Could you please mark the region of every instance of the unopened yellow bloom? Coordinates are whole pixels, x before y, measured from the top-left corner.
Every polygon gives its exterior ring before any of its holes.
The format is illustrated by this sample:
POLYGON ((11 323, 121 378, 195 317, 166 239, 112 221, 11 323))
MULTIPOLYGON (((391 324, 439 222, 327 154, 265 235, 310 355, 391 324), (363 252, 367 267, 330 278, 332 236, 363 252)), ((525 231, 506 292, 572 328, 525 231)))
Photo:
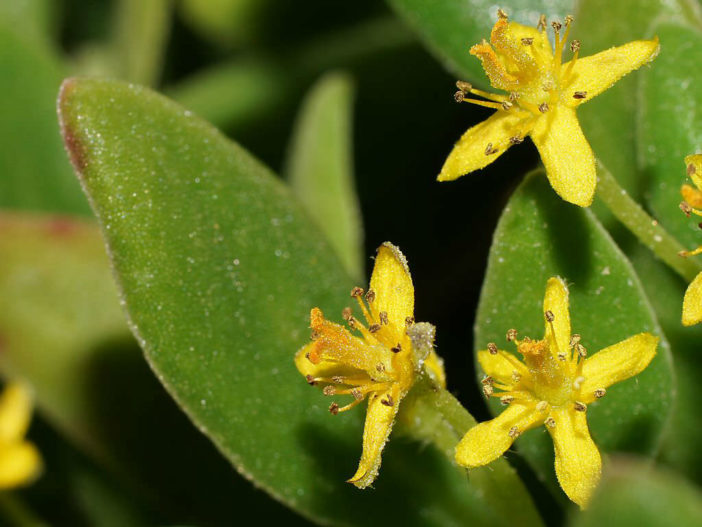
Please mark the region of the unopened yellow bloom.
POLYGON ((24 439, 31 418, 32 404, 30 393, 27 387, 19 383, 9 383, 0 396, 0 490, 16 487, 32 481, 38 474, 41 468, 41 458, 35 446, 24 439))
POLYGON ((363 436, 363 452, 357 471, 349 481, 361 489, 369 486, 377 476, 381 461, 382 450, 389 436, 401 401, 409 391, 422 368, 440 384, 445 385, 442 361, 433 351, 433 325, 414 322, 414 289, 405 257, 398 248, 386 242, 379 248, 368 292, 355 287, 350 294, 357 300, 368 327, 352 316, 350 308, 344 309, 344 317, 351 328, 358 331, 362 338, 352 335, 346 328, 325 319, 321 310, 314 308, 311 313, 312 342, 300 350, 295 357, 296 366, 310 384, 321 386, 325 395, 350 395, 354 400, 342 408, 335 402, 329 407, 332 414, 345 411, 368 399, 368 406, 363 436))
MULTIPOLYGON (((685 161, 687 169, 687 173, 698 189, 693 188, 689 185, 682 185, 681 192, 684 200, 681 204, 681 209, 689 216, 690 212, 702 217, 702 154, 697 154, 686 156, 685 161)), ((702 321, 702 273, 699 273, 687 288, 683 301, 682 320, 683 325, 688 326, 696 324, 702 321)), ((695 250, 682 252, 680 256, 692 256, 702 253, 702 245, 695 250)))
POLYGON ((461 465, 471 468, 487 464, 501 456, 521 433, 544 424, 554 441, 556 475, 561 486, 569 498, 582 507, 586 505, 600 478, 601 460, 599 452, 590 435, 586 418, 587 404, 603 397, 610 386, 637 374, 646 368, 655 355, 658 338, 648 333, 641 333, 604 349, 586 359, 587 354, 578 334, 571 335, 567 285, 559 278, 550 278, 547 283, 544 301, 545 335, 542 340, 517 339, 515 330, 508 331, 508 339, 516 342, 517 350, 524 358, 523 362, 508 352, 499 350, 493 342, 478 353, 478 360, 487 377, 482 381, 486 396, 498 397, 507 408, 497 418, 479 424, 467 432, 456 448, 456 460, 461 465))
POLYGON ((500 10, 491 34, 491 44, 485 41, 472 47, 470 53, 480 59, 492 86, 508 94, 504 95, 490 93, 475 89, 468 83, 459 81, 455 100, 468 102, 498 110, 490 118, 467 131, 455 146, 441 170, 438 181, 448 181, 482 168, 494 161, 512 145, 520 143, 529 135, 539 151, 552 187, 565 200, 580 206, 589 206, 592 202, 596 185, 595 157, 580 127, 576 114, 576 108, 606 90, 623 76, 655 58, 659 49, 658 39, 634 41, 584 58, 579 58, 580 43, 575 40, 569 44, 573 55, 569 62, 562 64, 562 54, 569 35, 572 17, 566 17, 564 34, 559 33, 562 27, 557 21, 552 23, 555 34, 555 52, 551 49, 546 30, 547 21, 543 15, 537 29, 508 21, 506 14, 500 10), (470 98, 470 93, 487 100, 470 98))

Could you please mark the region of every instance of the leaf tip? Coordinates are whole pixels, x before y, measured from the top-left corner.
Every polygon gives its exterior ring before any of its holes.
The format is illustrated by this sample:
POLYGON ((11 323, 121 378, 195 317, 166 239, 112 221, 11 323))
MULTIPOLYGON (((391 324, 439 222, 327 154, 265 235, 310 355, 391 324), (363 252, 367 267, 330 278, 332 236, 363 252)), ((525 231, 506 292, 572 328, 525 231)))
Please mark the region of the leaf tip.
POLYGON ((78 177, 82 177, 87 164, 85 147, 78 137, 75 128, 68 117, 70 102, 72 94, 75 89, 78 79, 75 77, 64 79, 60 87, 57 102, 57 112, 61 133, 66 151, 78 177))

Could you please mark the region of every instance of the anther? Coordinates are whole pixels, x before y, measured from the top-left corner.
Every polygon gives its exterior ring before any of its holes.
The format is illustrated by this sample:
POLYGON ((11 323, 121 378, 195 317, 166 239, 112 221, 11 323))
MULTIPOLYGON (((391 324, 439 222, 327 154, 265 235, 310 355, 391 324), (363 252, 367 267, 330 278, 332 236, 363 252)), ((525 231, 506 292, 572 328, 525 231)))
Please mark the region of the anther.
POLYGON ((306 380, 309 385, 314 386, 317 384, 314 377, 313 376, 308 374, 308 375, 305 376, 306 380))
POLYGON ((485 149, 485 155, 487 156, 492 155, 498 152, 498 148, 494 148, 492 143, 488 143, 485 149))
POLYGON ((688 175, 690 175, 690 176, 696 173, 696 166, 693 164, 691 163, 687 165, 687 169, 686 170, 688 175))
POLYGON ((363 395, 359 389, 357 388, 355 388, 351 390, 351 393, 355 400, 361 400, 363 399, 363 395))
POLYGON ((510 137, 509 140, 512 145, 516 145, 522 143, 524 140, 524 138, 519 136, 512 136, 514 137, 510 137))
POLYGON ((689 253, 685 250, 683 250, 678 252, 678 256, 685 257, 687 257, 689 253))
POLYGON ((386 371, 385 365, 382 363, 378 363, 376 366, 376 370, 380 373, 382 373, 386 371))
POLYGON ((558 360, 562 361, 566 361, 567 355, 566 357, 566 353, 562 352, 560 352, 557 354, 558 360))
POLYGON ((571 25, 574 19, 575 18, 571 15, 567 15, 564 20, 566 25, 567 26, 571 25))
POLYGON ((547 103, 543 103, 538 106, 538 110, 542 113, 547 113, 545 112, 549 111, 549 107, 547 103))
POLYGON ((517 334, 518 334, 516 329, 511 328, 507 331, 506 336, 506 340, 510 342, 516 340, 517 334))
POLYGON ((356 321, 355 317, 351 316, 346 320, 346 321, 350 328, 355 329, 356 327, 356 321))
POLYGON ((454 93, 454 100, 458 103, 460 103, 464 102, 465 93, 459 90, 454 93))
POLYGON ((414 325, 415 321, 414 317, 410 316, 405 318, 405 325, 408 326, 414 325))
POLYGON ((397 343, 397 345, 391 348, 391 351, 394 353, 398 353, 402 350, 401 345, 400 343, 397 343))
POLYGON ((342 318, 345 320, 347 320, 353 316, 352 313, 352 311, 350 307, 345 307, 342 312, 342 318))
POLYGON ((500 397, 500 400, 501 404, 506 406, 510 404, 514 401, 514 397, 509 395, 505 395, 505 396, 500 397))
POLYGON ((351 290, 350 295, 353 298, 357 298, 363 295, 364 294, 364 290, 362 288, 358 287, 355 287, 351 290))
POLYGON ((373 324, 369 326, 368 329, 371 333, 375 333, 379 331, 381 329, 381 325, 379 324, 373 324))
POLYGON ((689 217, 692 211, 692 207, 686 202, 682 201, 679 205, 680 210, 682 211, 689 217))
POLYGON ((503 110, 507 111, 511 109, 513 106, 514 105, 510 102, 508 101, 504 101, 501 103, 503 110))
POLYGON ((571 42, 570 46, 570 50, 574 53, 579 51, 581 44, 579 40, 575 39, 571 42))
POLYGON ((494 392, 494 391, 493 387, 489 384, 484 384, 483 387, 483 392, 485 396, 486 397, 490 397, 494 392))
POLYGON ((539 412, 543 412, 547 410, 548 406, 548 403, 549 402, 541 400, 543 401, 539 401, 536 406, 536 410, 539 412))
POLYGON ((333 382, 339 384, 343 383, 344 377, 340 376, 333 376, 332 379, 333 382))
POLYGON ((555 318, 555 317, 552 311, 550 310, 546 310, 544 314, 545 318, 547 322, 553 322, 555 318))
POLYGON ((573 98, 579 100, 585 99, 587 96, 587 92, 585 91, 575 91, 573 94, 573 98))
POLYGON ((497 355, 498 353, 498 349, 495 343, 491 342, 487 344, 487 348, 490 354, 493 355, 497 355))
POLYGON ((333 415, 337 415, 339 411, 339 407, 337 403, 335 402, 333 402, 329 407, 329 412, 333 415))
POLYGON ((336 392, 336 390, 334 386, 328 385, 323 388, 323 394, 326 396, 330 396, 335 394, 336 392))
POLYGON ((554 418, 553 417, 549 417, 544 421, 544 425, 550 428, 555 428, 556 424, 556 422, 554 418))
POLYGON ((587 409, 587 405, 581 402, 577 401, 574 404, 574 409, 577 411, 581 412, 585 412, 587 409))
POLYGON ((545 82, 542 86, 542 90, 545 92, 550 92, 553 88, 553 83, 549 81, 547 82, 545 82))
POLYGON ((580 357, 584 357, 583 358, 587 356, 587 350, 582 344, 578 343, 574 346, 574 349, 580 357))
POLYGON ((392 397, 388 394, 386 397, 386 399, 381 399, 380 403, 386 406, 391 407, 394 405, 394 401, 392 397))
POLYGON ((579 334, 574 334, 572 335, 571 336, 569 345, 572 348, 579 343, 581 339, 581 335, 579 334))
POLYGON ((522 45, 528 46, 533 44, 533 38, 521 38, 521 41, 522 45))
POLYGON ((365 297, 368 302, 370 303, 374 302, 374 301, 376 297, 376 292, 371 289, 369 289, 366 293, 365 297))
POLYGON ((513 369, 512 375, 511 377, 513 382, 516 383, 520 382, 521 378, 521 374, 518 371, 514 370, 513 369))
POLYGON ((489 376, 485 376, 481 381, 481 384, 485 386, 486 385, 491 385, 494 383, 494 379, 493 378, 489 376))
POLYGON ((389 321, 387 312, 383 311, 382 310, 379 314, 379 320, 381 325, 388 325, 389 321))
POLYGON ((545 14, 541 14, 537 25, 537 29, 541 30, 545 30, 547 25, 547 19, 545 14))
POLYGON ((311 330, 310 335, 310 339, 313 341, 317 340, 320 338, 320 334, 319 332, 315 330, 311 330))
POLYGON ((468 81, 457 80, 456 83, 456 87, 463 93, 470 93, 473 87, 471 83, 467 82, 468 81))
POLYGON ((511 427, 508 433, 509 437, 515 439, 513 438, 517 438, 520 434, 518 427, 514 426, 512 427, 511 427))
POLYGON ((507 19, 508 17, 507 13, 502 9, 500 8, 498 8, 497 13, 498 18, 503 19, 507 19))
POLYGON ((520 96, 518 92, 510 92, 509 95, 509 100, 512 102, 514 102, 518 100, 520 96))
POLYGON ((606 394, 606 389, 602 388, 601 388, 594 390, 594 396, 599 399, 600 398, 604 397, 606 394))
POLYGON ((552 27, 555 32, 558 33, 562 27, 562 25, 561 23, 557 21, 553 21, 551 24, 552 27))

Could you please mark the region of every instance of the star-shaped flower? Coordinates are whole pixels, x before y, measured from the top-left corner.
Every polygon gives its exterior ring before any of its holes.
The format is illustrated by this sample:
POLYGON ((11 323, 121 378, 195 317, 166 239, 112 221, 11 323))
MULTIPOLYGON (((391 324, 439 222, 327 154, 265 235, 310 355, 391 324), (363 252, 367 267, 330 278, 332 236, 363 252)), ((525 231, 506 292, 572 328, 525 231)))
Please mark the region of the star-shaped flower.
MULTIPOLYGON (((702 154, 688 155, 684 160, 687 168, 687 173, 698 189, 696 189, 689 185, 682 185, 681 192, 684 200, 679 207, 689 216, 691 212, 702 217, 702 154)), ((688 287, 684 296, 682 315, 682 323, 686 326, 694 325, 702 321, 702 271, 695 278, 688 287)), ((692 256, 702 253, 702 245, 695 250, 681 252, 680 256, 692 256)))
POLYGON ((498 110, 490 118, 468 130, 454 147, 438 176, 439 181, 448 181, 487 166, 514 144, 520 143, 529 135, 539 151, 552 187, 566 201, 585 207, 592 203, 596 185, 595 157, 580 127, 576 114, 576 108, 611 87, 620 78, 654 59, 659 51, 658 39, 636 41, 579 59, 580 42, 576 40, 571 42, 572 60, 562 64, 562 56, 570 31, 572 17, 565 18, 565 33, 561 35, 562 23, 552 22, 555 38, 555 51, 551 49, 546 30, 546 17, 542 16, 537 29, 508 21, 506 14, 500 10, 491 34, 491 44, 485 41, 472 47, 470 53, 480 59, 492 86, 507 93, 495 94, 476 89, 466 82, 458 81, 457 102, 468 102, 498 110), (486 100, 470 98, 471 93, 486 100))
POLYGON ((353 317, 350 307, 345 309, 343 315, 349 326, 360 333, 362 338, 356 337, 342 326, 325 319, 321 310, 315 307, 310 314, 313 341, 296 353, 295 364, 311 385, 321 386, 325 395, 351 395, 354 401, 342 407, 335 402, 330 405, 330 413, 335 414, 346 411, 368 398, 368 406, 363 436, 363 452, 357 471, 349 481, 361 489, 369 486, 377 476, 381 461, 382 450, 389 436, 401 402, 410 389, 422 368, 440 385, 446 385, 441 359, 433 351, 434 328, 428 323, 414 323, 414 289, 405 257, 398 248, 386 242, 378 250, 369 290, 365 292, 356 286, 350 293, 357 301, 368 326, 353 317))
POLYGON ((641 333, 604 349, 586 359, 586 350, 580 342, 580 335, 571 333, 567 287, 560 278, 550 278, 547 283, 544 301, 545 333, 543 340, 516 339, 516 331, 510 330, 507 335, 508 340, 516 341, 517 350, 524 358, 523 363, 512 354, 498 349, 494 343, 488 344, 487 349, 478 352, 478 360, 487 377, 482 381, 486 396, 498 397, 507 408, 496 418, 479 424, 468 431, 456 448, 456 460, 460 465, 471 468, 487 464, 501 456, 523 432, 544 424, 554 441, 556 475, 561 486, 571 500, 585 507, 601 475, 601 460, 599 452, 590 435, 586 418, 587 404, 603 397, 610 386, 637 374, 646 368, 655 355, 658 338, 648 333, 641 333))
POLYGON ((0 396, 0 489, 6 489, 16 487, 31 482, 38 474, 41 468, 41 458, 35 446, 24 439, 30 421, 32 408, 32 400, 28 388, 21 383, 9 383, 0 396))

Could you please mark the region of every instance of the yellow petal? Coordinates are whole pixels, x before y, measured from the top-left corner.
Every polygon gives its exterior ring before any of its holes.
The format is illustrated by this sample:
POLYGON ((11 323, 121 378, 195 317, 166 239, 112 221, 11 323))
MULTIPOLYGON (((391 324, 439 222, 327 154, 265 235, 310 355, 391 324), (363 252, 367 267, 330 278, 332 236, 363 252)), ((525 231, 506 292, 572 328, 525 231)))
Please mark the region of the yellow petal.
POLYGON ((478 353, 478 360, 485 374, 492 378, 499 383, 507 385, 514 385, 513 374, 516 370, 524 382, 528 382, 530 378, 529 370, 517 357, 505 351, 500 350, 494 355, 487 350, 480 350, 478 353))
POLYGON ((702 208, 702 191, 699 190, 689 185, 685 184, 681 186, 681 193, 683 200, 691 206, 695 208, 702 208))
POLYGON ((511 146, 510 138, 518 137, 523 138, 530 130, 530 115, 515 108, 509 111, 498 111, 486 120, 466 131, 456 144, 446 160, 438 177, 438 181, 450 181, 486 166, 495 160, 511 146))
POLYGON ((375 294, 375 298, 370 304, 371 311, 375 319, 379 320, 379 312, 387 312, 389 325, 393 326, 398 335, 404 335, 406 319, 414 315, 414 292, 413 285, 406 259, 400 249, 386 241, 378 250, 370 283, 370 288, 375 294))
POLYGON ((393 422, 397 413, 403 394, 398 384, 394 384, 387 392, 374 394, 369 399, 368 407, 363 435, 363 450, 361 459, 357 470, 353 477, 347 481, 362 489, 371 485, 377 476, 381 461, 381 454, 392 429, 393 422), (391 401, 392 405, 384 404, 391 401))
POLYGON ((683 301, 682 320, 682 325, 689 326, 699 323, 702 319, 702 273, 699 273, 689 285, 685 293, 683 301))
POLYGON ((26 385, 16 382, 12 382, 7 385, 0 397, 0 443, 18 441, 23 438, 29 426, 32 409, 32 399, 30 390, 26 385))
POLYGON ((443 359, 433 350, 432 350, 427 357, 424 362, 426 369, 433 380, 443 388, 446 388, 446 378, 443 359))
POLYGON ((589 206, 593 200, 596 184, 596 172, 594 155, 581 129, 574 110, 559 104, 539 118, 531 134, 532 139, 539 151, 550 183, 558 195, 566 201, 584 207, 589 206))
POLYGON ((565 352, 569 350, 569 346, 571 334, 571 329, 569 309, 569 293, 564 280, 559 277, 551 277, 547 282, 543 306, 544 313, 549 312, 553 315, 553 322, 545 321, 545 337, 549 343, 549 347, 554 355, 560 352, 565 352))
POLYGON ((544 415, 535 410, 533 405, 526 406, 515 402, 507 407, 499 416, 489 421, 482 422, 469 430, 456 447, 455 457, 457 464, 470 468, 485 465, 500 457, 512 444, 518 435, 530 429, 543 423, 544 415), (510 429, 516 431, 510 433, 510 429))
POLYGON ((41 458, 38 451, 34 445, 25 441, 18 441, 10 443, 0 443, 0 489, 7 489, 29 483, 36 478, 41 469, 41 458))
MULTIPOLYGON (((625 75, 656 58, 660 48, 658 38, 650 40, 641 40, 633 41, 621 46, 612 48, 587 57, 577 59, 568 78, 564 79, 566 86, 562 92, 562 99, 563 103, 573 107, 586 102, 609 88, 625 75), (572 96, 576 92, 585 92, 584 98, 577 99, 572 96)), ((563 64, 561 71, 567 74, 571 63, 563 64)))
MULTIPOLYGON (((685 157, 684 161, 686 165, 686 169, 687 173, 699 189, 702 190, 702 154, 694 154, 685 157)), ((690 204, 694 206, 699 206, 694 204, 690 202, 690 204)))
POLYGON ((600 351, 587 358, 584 363, 582 374, 586 378, 581 387, 581 401, 586 403, 594 400, 594 390, 605 388, 636 375, 646 368, 654 357, 659 338, 649 333, 640 333, 600 351))
POLYGON ((578 412, 571 408, 559 408, 552 411, 550 415, 555 421, 555 427, 546 427, 551 435, 554 443, 555 459, 555 469, 558 480, 566 495, 574 502, 584 508, 598 483, 601 475, 601 458, 599 452, 590 435, 585 412, 578 412))

